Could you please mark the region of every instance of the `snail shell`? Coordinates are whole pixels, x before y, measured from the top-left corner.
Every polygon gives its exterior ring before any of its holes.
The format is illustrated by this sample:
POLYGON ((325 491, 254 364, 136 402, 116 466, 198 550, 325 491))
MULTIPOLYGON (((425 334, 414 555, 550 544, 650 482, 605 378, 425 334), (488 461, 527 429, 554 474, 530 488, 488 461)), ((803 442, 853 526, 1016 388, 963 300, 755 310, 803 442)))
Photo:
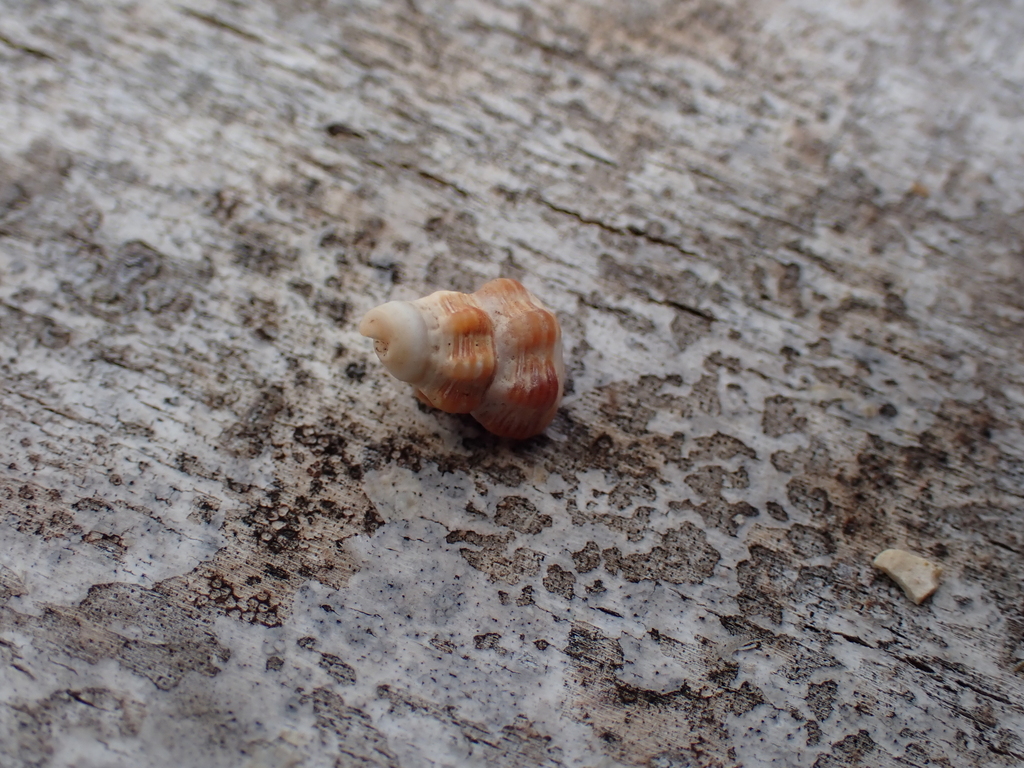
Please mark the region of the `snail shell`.
POLYGON ((421 400, 448 413, 469 413, 488 430, 499 436, 521 439, 540 433, 551 423, 562 396, 565 376, 560 329, 557 318, 516 280, 504 278, 491 281, 472 294, 442 290, 412 302, 392 301, 374 308, 363 317, 358 328, 362 335, 373 338, 376 353, 389 372, 397 378, 412 384, 421 400))

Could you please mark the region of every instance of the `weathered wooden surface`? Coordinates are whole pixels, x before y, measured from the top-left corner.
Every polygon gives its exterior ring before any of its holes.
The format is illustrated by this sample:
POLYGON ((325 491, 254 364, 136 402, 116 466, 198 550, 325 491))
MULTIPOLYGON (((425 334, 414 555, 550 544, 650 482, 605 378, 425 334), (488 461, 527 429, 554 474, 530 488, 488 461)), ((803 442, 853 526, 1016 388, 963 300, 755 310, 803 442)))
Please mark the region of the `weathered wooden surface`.
POLYGON ((1012 766, 1024 758, 1024 187, 1024 5, 1020 2, 708 2, 206 0, 69 3, 3 0, 0 29, 0 765, 404 766, 1012 766), (498 274, 519 277, 562 316, 573 387, 547 436, 514 446, 487 437, 468 419, 426 411, 379 366, 354 323, 373 304, 450 287, 469 289, 498 274), (940 560, 947 576, 934 598, 915 607, 869 561, 892 545, 940 560))

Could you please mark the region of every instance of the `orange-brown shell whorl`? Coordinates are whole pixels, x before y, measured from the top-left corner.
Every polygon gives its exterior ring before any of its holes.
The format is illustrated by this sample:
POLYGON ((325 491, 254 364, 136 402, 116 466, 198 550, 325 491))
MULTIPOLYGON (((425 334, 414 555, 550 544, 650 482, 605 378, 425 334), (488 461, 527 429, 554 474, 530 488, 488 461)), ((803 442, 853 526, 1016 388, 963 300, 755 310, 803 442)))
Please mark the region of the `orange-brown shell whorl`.
POLYGON ((498 436, 522 439, 542 432, 553 418, 563 393, 564 373, 560 328, 556 317, 516 280, 504 278, 488 282, 472 295, 443 290, 412 302, 392 301, 377 307, 365 315, 359 326, 360 333, 374 339, 377 355, 394 376, 413 385, 422 400, 449 413, 469 413, 487 429, 498 436))

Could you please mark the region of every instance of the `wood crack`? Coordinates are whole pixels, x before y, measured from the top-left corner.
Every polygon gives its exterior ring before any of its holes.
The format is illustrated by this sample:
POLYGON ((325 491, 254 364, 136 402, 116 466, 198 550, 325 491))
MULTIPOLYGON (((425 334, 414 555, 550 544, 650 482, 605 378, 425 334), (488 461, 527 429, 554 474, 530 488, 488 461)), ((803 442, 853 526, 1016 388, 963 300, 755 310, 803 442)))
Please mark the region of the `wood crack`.
POLYGON ((215 16, 197 10, 182 6, 179 6, 179 10, 185 15, 195 19, 218 29, 226 31, 250 42, 262 44, 266 44, 265 40, 258 36, 233 25, 215 16))
POLYGON ((0 42, 15 50, 17 50, 37 58, 56 62, 57 58, 43 50, 15 41, 4 35, 0 34, 0 42))
POLYGON ((466 198, 470 198, 470 193, 466 190, 454 183, 435 174, 422 169, 410 164, 401 164, 398 166, 404 169, 413 171, 422 178, 433 183, 452 190, 457 193, 460 197, 466 198))
POLYGON ((619 227, 608 223, 600 219, 588 217, 577 211, 555 204, 536 192, 530 192, 529 196, 552 211, 572 218, 583 224, 596 227, 608 233, 623 237, 639 238, 651 244, 667 247, 687 257, 701 258, 699 254, 688 250, 675 241, 653 235, 636 226, 619 227))

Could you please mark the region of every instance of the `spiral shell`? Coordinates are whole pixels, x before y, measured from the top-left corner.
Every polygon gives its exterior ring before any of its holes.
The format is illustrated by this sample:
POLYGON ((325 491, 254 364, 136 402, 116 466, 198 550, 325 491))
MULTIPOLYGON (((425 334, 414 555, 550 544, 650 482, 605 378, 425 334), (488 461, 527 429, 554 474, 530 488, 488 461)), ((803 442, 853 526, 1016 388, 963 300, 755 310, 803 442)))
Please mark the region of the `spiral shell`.
POLYGON ((553 418, 562 396, 565 377, 560 328, 556 317, 516 280, 504 278, 491 281, 472 294, 442 290, 412 302, 392 301, 374 308, 361 319, 358 332, 375 340, 374 345, 378 357, 392 375, 413 385, 418 396, 428 404, 450 413, 469 413, 486 429, 499 436, 521 439, 543 432, 553 418))

